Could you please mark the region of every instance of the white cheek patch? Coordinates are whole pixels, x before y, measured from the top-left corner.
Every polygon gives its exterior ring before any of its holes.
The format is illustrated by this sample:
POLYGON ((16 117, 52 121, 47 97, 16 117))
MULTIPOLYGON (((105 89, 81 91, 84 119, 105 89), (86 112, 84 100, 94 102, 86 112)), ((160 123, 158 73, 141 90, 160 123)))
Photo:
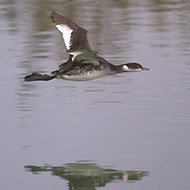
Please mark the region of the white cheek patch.
POLYGON ((62 25, 56 25, 57 29, 61 32, 62 32, 64 41, 67 49, 68 51, 70 48, 70 44, 71 34, 73 31, 71 28, 66 25, 60 24, 62 25))
POLYGON ((122 67, 124 71, 129 71, 129 67, 126 65, 125 65, 122 67))
POLYGON ((141 68, 133 69, 129 67, 126 65, 125 64, 122 68, 123 70, 129 72, 133 72, 142 71, 142 69, 141 68))

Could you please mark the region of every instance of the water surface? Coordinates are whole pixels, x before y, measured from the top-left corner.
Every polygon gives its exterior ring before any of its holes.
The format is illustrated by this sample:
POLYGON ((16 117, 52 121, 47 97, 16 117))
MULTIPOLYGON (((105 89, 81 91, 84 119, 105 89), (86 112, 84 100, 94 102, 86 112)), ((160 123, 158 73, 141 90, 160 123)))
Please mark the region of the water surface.
POLYGON ((157 189, 189 189, 190 167, 189 163, 190 157, 190 101, 189 97, 190 83, 190 26, 189 1, 172 0, 163 2, 155 0, 136 1, 57 1, 37 1, 31 0, 9 1, 1 0, 0 9, 0 35, 1 43, 0 50, 1 54, 0 75, 1 116, 0 139, 0 183, 2 188, 7 190, 16 189, 68 189, 72 187, 76 189, 157 189), (34 71, 49 73, 68 58, 60 32, 56 30, 49 18, 49 14, 52 10, 56 11, 70 18, 88 30, 89 41, 93 49, 110 62, 118 64, 134 61, 152 69, 146 72, 124 73, 113 76, 109 76, 85 82, 75 82, 60 80, 54 80, 47 82, 36 82, 28 83, 23 80, 24 76, 34 71), (82 179, 75 181, 78 176, 86 176, 87 171, 95 174, 89 180, 106 178, 101 185, 97 183, 93 186, 81 185, 82 179), (71 186, 67 176, 64 172, 70 166, 78 166, 71 171, 76 185, 71 186), (27 169, 28 166, 39 169, 35 172, 41 175, 35 175, 32 169, 27 169), (137 180, 126 177, 131 175, 130 171, 137 176, 137 180), (56 175, 55 169, 58 169, 60 175, 56 175))

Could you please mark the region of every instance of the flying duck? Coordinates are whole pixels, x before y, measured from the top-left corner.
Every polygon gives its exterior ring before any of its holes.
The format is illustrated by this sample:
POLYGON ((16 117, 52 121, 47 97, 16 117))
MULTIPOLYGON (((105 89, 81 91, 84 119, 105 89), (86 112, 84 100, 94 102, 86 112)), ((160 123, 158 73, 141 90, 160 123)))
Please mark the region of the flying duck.
POLYGON ((92 50, 89 44, 87 36, 87 30, 81 27, 71 20, 53 11, 50 15, 51 19, 58 30, 62 33, 64 41, 67 51, 69 54, 69 58, 66 62, 59 65, 59 69, 51 72, 51 74, 42 74, 34 72, 32 74, 25 76, 25 81, 36 81, 40 80, 43 81, 47 81, 55 78, 76 81, 85 81, 90 80, 104 76, 109 75, 117 74, 118 73, 135 71, 150 70, 144 67, 138 63, 134 62, 120 65, 114 65, 107 61, 103 58, 99 56, 96 52, 92 50))

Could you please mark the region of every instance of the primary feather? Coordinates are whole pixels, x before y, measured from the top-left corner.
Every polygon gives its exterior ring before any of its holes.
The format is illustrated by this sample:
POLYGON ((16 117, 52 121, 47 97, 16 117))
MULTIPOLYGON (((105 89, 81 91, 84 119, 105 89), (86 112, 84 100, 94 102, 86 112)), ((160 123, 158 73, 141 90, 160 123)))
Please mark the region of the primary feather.
POLYGON ((87 30, 79 26, 75 23, 69 19, 57 13, 53 12, 52 12, 50 16, 54 24, 61 33, 62 33, 65 44, 66 47, 68 52, 70 52, 80 50, 85 50, 90 51, 91 49, 91 48, 88 42, 87 35, 87 30))

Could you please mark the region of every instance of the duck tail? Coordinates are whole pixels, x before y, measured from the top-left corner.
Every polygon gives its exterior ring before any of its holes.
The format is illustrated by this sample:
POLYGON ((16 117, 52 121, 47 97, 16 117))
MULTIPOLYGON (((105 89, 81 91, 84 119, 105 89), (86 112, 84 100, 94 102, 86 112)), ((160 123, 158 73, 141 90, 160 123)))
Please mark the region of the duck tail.
POLYGON ((46 74, 42 74, 34 72, 33 73, 24 77, 24 80, 28 82, 35 81, 48 81, 53 79, 56 78, 57 74, 56 72, 52 72, 50 75, 46 74))

